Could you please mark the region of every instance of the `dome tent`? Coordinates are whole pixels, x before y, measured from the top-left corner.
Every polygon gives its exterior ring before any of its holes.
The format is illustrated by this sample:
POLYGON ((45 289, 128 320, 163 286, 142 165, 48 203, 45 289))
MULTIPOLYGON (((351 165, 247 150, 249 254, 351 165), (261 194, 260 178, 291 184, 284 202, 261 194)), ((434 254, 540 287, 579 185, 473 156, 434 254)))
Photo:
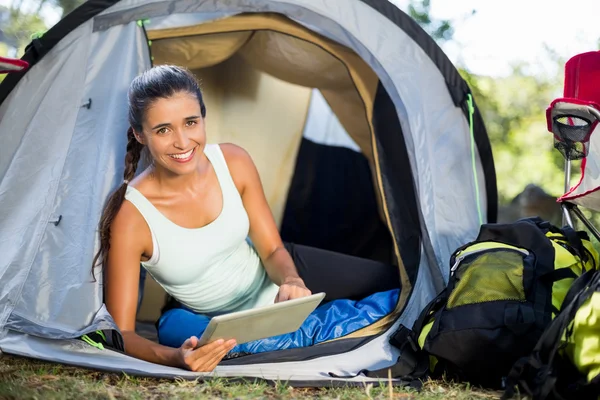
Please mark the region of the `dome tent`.
MULTIPOLYGON (((97 245, 97 224, 105 198, 121 182, 127 127, 126 90, 133 77, 157 63, 174 63, 188 67, 201 78, 207 98, 207 130, 210 142, 232 141, 247 149, 257 164, 271 206, 279 224, 293 230, 294 220, 287 215, 299 169, 312 176, 320 176, 298 153, 309 132, 307 118, 324 110, 313 106, 315 88, 362 154, 370 174, 375 210, 390 237, 394 261, 400 271, 402 290, 395 312, 367 327, 337 340, 309 347, 240 357, 222 362, 213 375, 284 380, 298 386, 372 380, 359 374, 361 370, 382 368, 394 364, 399 351, 388 343, 398 324, 411 325, 421 309, 443 288, 448 276, 448 261, 453 249, 475 237, 481 222, 495 222, 497 195, 491 148, 478 111, 468 107, 470 89, 437 45, 408 16, 384 0, 279 0, 177 1, 89 0, 30 45, 23 59, 32 65, 26 72, 9 75, 0 86, 0 221, 0 350, 9 353, 100 369, 124 371, 131 374, 194 378, 203 375, 145 362, 112 350, 95 348, 77 338, 100 329, 118 342, 117 328, 102 304, 102 281, 92 281, 89 268, 97 245)), ((348 228, 356 237, 364 233, 360 224, 348 228)), ((317 222, 307 233, 319 231, 317 222)), ((342 175, 337 180, 350 180, 352 176, 342 175)))

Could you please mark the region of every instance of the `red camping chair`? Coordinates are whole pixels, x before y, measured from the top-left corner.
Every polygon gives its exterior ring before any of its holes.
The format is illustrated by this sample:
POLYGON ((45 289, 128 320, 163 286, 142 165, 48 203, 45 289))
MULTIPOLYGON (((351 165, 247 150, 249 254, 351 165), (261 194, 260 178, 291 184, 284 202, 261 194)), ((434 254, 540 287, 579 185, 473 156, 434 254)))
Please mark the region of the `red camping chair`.
POLYGON ((600 50, 576 55, 565 64, 565 76, 563 97, 554 100, 548 108, 546 114, 548 129, 554 136, 554 146, 565 157, 565 194, 558 199, 563 210, 563 223, 573 227, 572 217, 571 213, 578 217, 596 238, 600 241, 600 233, 579 209, 578 205, 596 211, 600 211, 600 132, 596 133, 600 119, 600 50), (582 160, 581 166, 582 170, 581 179, 574 187, 570 188, 571 164, 572 160, 582 160))
POLYGON ((4 73, 19 72, 23 70, 29 66, 27 62, 22 60, 3 57, 0 57, 0 74, 4 73))

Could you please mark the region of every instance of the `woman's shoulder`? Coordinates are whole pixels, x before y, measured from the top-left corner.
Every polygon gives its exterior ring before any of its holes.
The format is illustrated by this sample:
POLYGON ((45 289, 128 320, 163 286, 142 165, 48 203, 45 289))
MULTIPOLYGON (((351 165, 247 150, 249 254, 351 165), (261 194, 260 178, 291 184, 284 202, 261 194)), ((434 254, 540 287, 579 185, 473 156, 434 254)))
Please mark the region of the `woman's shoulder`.
POLYGON ((119 270, 129 266, 133 267, 137 263, 138 265, 144 254, 152 254, 153 249, 151 234, 145 220, 137 208, 130 201, 123 201, 110 226, 110 248, 111 258, 118 260, 119 270))
POLYGON ((111 232, 118 232, 128 234, 134 234, 139 233, 144 230, 146 224, 145 220, 139 210, 132 202, 125 198, 116 214, 111 226, 111 232))
POLYGON ((231 143, 222 143, 218 145, 229 168, 235 168, 244 169, 253 164, 252 158, 248 152, 243 148, 238 145, 231 143))
POLYGON ((218 146, 225 157, 234 160, 241 158, 249 158, 250 156, 246 150, 240 146, 232 143, 219 143, 218 146))
POLYGON ((243 148, 237 145, 230 143, 221 143, 219 146, 231 175, 236 185, 241 192, 245 186, 249 183, 249 180, 253 180, 256 173, 256 167, 249 153, 243 148))
POLYGON ((151 203, 148 197, 152 197, 153 189, 153 182, 148 175, 147 171, 144 171, 128 183, 123 201, 113 221, 111 228, 125 235, 136 235, 139 237, 148 230, 147 223, 139 208, 144 206, 144 203, 151 203))

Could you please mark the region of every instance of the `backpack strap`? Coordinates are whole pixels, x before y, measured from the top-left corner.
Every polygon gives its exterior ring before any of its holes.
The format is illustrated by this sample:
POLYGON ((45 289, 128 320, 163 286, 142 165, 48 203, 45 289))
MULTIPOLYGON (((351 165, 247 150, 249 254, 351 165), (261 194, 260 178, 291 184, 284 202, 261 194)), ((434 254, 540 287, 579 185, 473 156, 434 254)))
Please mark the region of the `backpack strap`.
POLYGON ((577 280, 579 277, 572 269, 568 268, 559 268, 547 274, 542 277, 543 279, 547 279, 552 282, 556 282, 560 281, 564 279, 572 279, 577 280))
POLYGON ((426 376, 429 369, 429 356, 418 347, 417 339, 415 332, 401 325, 389 341, 399 348, 401 353, 394 365, 376 370, 362 370, 361 373, 368 377, 375 378, 386 378, 391 375, 394 378, 401 378, 408 381, 417 380, 426 376))
POLYGON ((589 241, 589 238, 584 231, 575 231, 570 225, 566 225, 561 228, 556 227, 549 222, 537 217, 531 217, 527 218, 524 218, 518 221, 527 221, 536 225, 543 231, 559 234, 564 236, 575 254, 585 263, 588 259, 588 253, 582 241, 582 236, 589 241))
POLYGON ((558 228, 548 223, 547 227, 550 232, 563 235, 566 239, 575 255, 581 259, 584 263, 588 261, 588 252, 583 244, 580 234, 571 227, 568 224, 561 228, 558 228))
POLYGON ((556 385, 557 378, 554 374, 552 368, 555 356, 560 346, 560 339, 569 322, 569 316, 565 313, 556 318, 553 322, 543 334, 530 356, 519 359, 513 366, 506 379, 506 389, 502 399, 511 399, 515 393, 515 386, 518 384, 530 395, 537 399, 546 399, 556 385))
POLYGON ((563 301, 561 308, 561 312, 570 304, 572 303, 575 297, 578 294, 588 286, 593 279, 597 271, 589 270, 584 273, 573 282, 563 301))
POLYGON ((398 329, 390 338, 389 343, 400 350, 400 355, 394 365, 376 370, 364 370, 360 372, 368 377, 379 378, 387 378, 391 372, 392 377, 410 381, 417 380, 427 376, 429 369, 429 354, 421 349, 418 342, 419 336, 432 313, 441 308, 446 302, 448 298, 448 293, 446 288, 440 294, 429 303, 421 313, 411 329, 401 324, 398 329))

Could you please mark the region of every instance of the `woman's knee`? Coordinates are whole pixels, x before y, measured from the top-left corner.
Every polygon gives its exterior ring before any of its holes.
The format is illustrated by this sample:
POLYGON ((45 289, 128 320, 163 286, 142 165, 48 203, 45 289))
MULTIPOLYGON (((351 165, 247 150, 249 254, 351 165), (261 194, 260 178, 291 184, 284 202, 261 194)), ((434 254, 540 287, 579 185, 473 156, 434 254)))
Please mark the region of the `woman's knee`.
POLYGON ((210 318, 204 315, 198 314, 182 308, 174 308, 165 312, 160 318, 158 322, 158 333, 159 343, 171 347, 180 347, 188 338, 193 336, 200 337, 210 322, 210 318))

